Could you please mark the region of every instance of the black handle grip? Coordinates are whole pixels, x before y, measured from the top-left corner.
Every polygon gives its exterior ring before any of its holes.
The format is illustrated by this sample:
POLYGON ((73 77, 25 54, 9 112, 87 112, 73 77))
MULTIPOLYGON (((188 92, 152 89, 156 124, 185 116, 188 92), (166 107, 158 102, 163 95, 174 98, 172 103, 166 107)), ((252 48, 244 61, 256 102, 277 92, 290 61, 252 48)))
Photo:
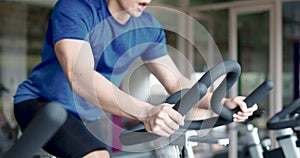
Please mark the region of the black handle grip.
POLYGON ((269 80, 264 81, 258 88, 257 88, 245 98, 244 102, 246 103, 248 108, 252 107, 255 103, 259 102, 258 101, 269 93, 269 91, 273 89, 274 85, 273 81, 269 80))

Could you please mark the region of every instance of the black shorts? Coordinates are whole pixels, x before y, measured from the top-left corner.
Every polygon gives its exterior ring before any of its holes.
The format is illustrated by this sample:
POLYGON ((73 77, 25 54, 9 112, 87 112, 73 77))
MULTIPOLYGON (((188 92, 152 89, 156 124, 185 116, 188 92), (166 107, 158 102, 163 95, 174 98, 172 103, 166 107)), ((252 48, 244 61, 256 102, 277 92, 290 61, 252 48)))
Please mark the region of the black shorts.
MULTIPOLYGON (((64 124, 48 142, 43 148, 44 150, 53 155, 58 157, 69 158, 80 158, 89 153, 96 150, 108 150, 107 145, 103 143, 92 134, 87 128, 78 116, 70 112, 66 112, 68 113, 66 122, 64 124)), ((18 123, 21 129, 23 131, 32 119, 35 114, 40 110, 42 106, 46 105, 49 101, 42 99, 33 99, 35 100, 30 100, 15 104, 14 109, 15 116, 18 123)))

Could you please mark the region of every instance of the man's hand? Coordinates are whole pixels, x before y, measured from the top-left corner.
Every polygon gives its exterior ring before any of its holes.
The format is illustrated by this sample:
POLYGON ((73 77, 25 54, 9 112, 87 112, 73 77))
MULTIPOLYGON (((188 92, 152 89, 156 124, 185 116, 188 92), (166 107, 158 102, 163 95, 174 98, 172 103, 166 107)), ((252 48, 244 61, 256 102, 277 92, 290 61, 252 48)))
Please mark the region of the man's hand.
POLYGON ((152 133, 167 137, 168 137, 172 134, 177 130, 178 130, 180 126, 184 125, 184 117, 179 113, 173 109, 172 110, 172 105, 165 103, 162 104, 157 106, 155 106, 149 111, 148 116, 149 117, 145 117, 142 121, 144 124, 146 130, 150 133, 152 133))
POLYGON ((245 98, 246 97, 238 96, 237 97, 229 98, 224 99, 224 106, 228 107, 229 109, 233 109, 237 107, 241 107, 239 108, 242 109, 235 114, 233 114, 233 121, 236 122, 242 122, 248 119, 249 116, 253 115, 253 112, 257 110, 258 108, 257 104, 253 105, 251 108, 247 108, 247 106, 245 102, 243 101, 245 98))

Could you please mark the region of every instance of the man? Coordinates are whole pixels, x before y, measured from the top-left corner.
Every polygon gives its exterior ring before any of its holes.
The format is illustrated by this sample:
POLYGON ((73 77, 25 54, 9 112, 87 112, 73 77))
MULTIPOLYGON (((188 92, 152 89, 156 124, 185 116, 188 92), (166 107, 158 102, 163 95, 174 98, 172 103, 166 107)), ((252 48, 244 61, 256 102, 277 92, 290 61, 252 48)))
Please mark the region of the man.
MULTIPOLYGON (((160 81, 170 94, 193 85, 188 79, 181 75, 173 62, 168 55, 165 43, 165 35, 159 23, 149 14, 143 11, 152 0, 59 0, 55 6, 51 15, 43 48, 41 52, 42 60, 34 69, 30 77, 20 85, 15 96, 15 115, 22 129, 26 127, 30 120, 38 110, 50 101, 59 102, 68 111, 68 117, 66 122, 48 143, 43 148, 48 152, 59 157, 109 157, 109 153, 104 143, 94 137, 80 119, 92 121, 100 118, 103 111, 120 116, 138 120, 143 122, 147 131, 163 136, 168 137, 184 123, 184 117, 172 109, 171 105, 166 103, 154 106, 129 95, 118 88, 130 64, 140 56, 151 71, 160 81)), ((255 111, 257 107, 248 109, 240 96, 232 99, 223 99, 225 105, 231 108, 240 106, 242 110, 234 116, 235 121, 243 121, 255 111)), ((204 108, 209 107, 210 94, 199 102, 199 107, 204 108)))

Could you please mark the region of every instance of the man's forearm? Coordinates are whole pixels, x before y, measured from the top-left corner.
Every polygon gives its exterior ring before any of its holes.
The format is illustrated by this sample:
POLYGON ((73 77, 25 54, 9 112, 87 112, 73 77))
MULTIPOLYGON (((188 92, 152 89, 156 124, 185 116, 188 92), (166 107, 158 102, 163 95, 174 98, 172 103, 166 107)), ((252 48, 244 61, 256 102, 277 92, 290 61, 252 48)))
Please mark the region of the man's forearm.
POLYGON ((72 90, 96 106, 102 109, 107 112, 121 116, 142 121, 146 116, 150 115, 149 113, 152 106, 151 104, 145 102, 133 97, 126 93, 122 91, 117 87, 100 74, 95 71, 91 71, 90 74, 85 74, 85 78, 81 77, 84 75, 79 76, 75 76, 72 85, 72 90))

